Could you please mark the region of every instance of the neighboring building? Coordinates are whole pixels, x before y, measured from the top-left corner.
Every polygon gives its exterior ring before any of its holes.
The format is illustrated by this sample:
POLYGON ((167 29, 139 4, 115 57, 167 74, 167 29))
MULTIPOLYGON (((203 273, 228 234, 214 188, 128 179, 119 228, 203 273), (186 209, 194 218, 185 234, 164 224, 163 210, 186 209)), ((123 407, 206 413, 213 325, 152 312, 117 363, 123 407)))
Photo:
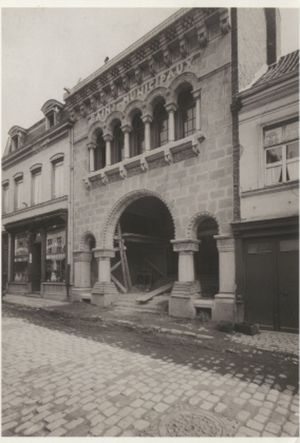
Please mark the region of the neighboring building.
POLYGON ((32 293, 40 293, 44 296, 65 298, 68 291, 68 277, 71 253, 70 240, 68 242, 68 215, 70 176, 70 163, 69 159, 70 143, 69 129, 70 123, 63 104, 55 100, 48 100, 42 108, 44 118, 26 130, 18 126, 13 126, 9 132, 9 139, 2 160, 2 221, 5 231, 2 236, 2 278, 6 278, 8 292, 25 294, 32 293))
POLYGON ((238 112, 237 93, 244 87, 264 63, 274 63, 279 50, 278 15, 276 9, 250 8, 195 8, 180 10, 72 89, 64 98, 73 123, 74 202, 74 267, 73 296, 78 298, 86 292, 92 292, 92 303, 106 306, 113 302, 119 293, 129 288, 139 291, 157 287, 169 281, 175 281, 169 302, 169 313, 174 316, 193 317, 200 311, 210 312, 214 320, 236 319, 235 241, 230 223, 240 218, 238 112), (125 241, 129 273, 120 266, 125 241))
POLYGON ((299 268, 298 218, 299 202, 299 51, 280 57, 279 62, 271 64, 263 75, 248 88, 240 93, 241 109, 239 113, 241 154, 240 165, 241 222, 234 224, 234 231, 238 241, 238 282, 238 293, 242 295, 245 305, 245 315, 247 320, 258 323, 265 327, 290 331, 298 329, 299 295, 299 284, 298 280, 299 268))

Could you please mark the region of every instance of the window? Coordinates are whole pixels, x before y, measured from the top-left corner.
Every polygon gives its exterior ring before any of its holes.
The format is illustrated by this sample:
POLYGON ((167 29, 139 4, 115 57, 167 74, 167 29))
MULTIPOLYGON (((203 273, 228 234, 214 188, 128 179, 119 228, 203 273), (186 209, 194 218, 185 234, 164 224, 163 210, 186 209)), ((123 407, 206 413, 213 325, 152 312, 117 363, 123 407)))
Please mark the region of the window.
POLYGON ((265 184, 270 185, 278 183, 283 183, 299 179, 299 144, 298 121, 292 121, 279 125, 265 128, 264 133, 265 165, 265 184))
POLYGON ((42 197, 41 188, 41 168, 39 168, 32 171, 32 185, 31 191, 32 193, 31 198, 32 206, 41 202, 41 195, 42 197))
POLYGON ((18 135, 14 135, 12 138, 12 151, 17 150, 19 146, 19 137, 18 135))
POLYGON ((168 142, 168 114, 166 110, 162 101, 161 101, 154 107, 152 127, 153 131, 153 147, 155 148, 163 145, 168 142))
POLYGON ((47 129, 51 128, 52 127, 56 124, 56 116, 54 111, 49 112, 46 116, 46 125, 47 129))
POLYGON ((28 240, 27 235, 22 233, 15 236, 14 255, 14 282, 24 282, 28 281, 28 269, 29 255, 28 240))
POLYGON ((141 114, 139 111, 134 117, 132 121, 132 129, 130 137, 131 137, 130 150, 130 156, 132 157, 141 154, 144 150, 144 124, 141 118, 141 114))
POLYGON ((17 210, 22 209, 24 201, 23 196, 23 175, 21 175, 15 178, 15 209, 17 210))
POLYGON ((111 160, 112 164, 120 162, 124 157, 124 135, 121 129, 121 123, 119 122, 115 124, 113 132, 112 152, 112 156, 111 160))
POLYGON ((195 102, 191 92, 191 87, 190 89, 186 89, 180 92, 178 99, 177 124, 177 140, 188 136, 195 132, 196 122, 196 113, 195 102))
POLYGON ((94 152, 95 170, 98 170, 106 166, 106 145, 105 141, 103 137, 102 131, 97 133, 96 142, 96 147, 94 152))
POLYGON ((55 230, 47 233, 46 240, 46 282, 65 282, 65 275, 66 241, 66 235, 65 230, 55 230))
POLYGON ((4 214, 8 213, 9 211, 8 203, 9 203, 8 197, 9 187, 9 183, 7 182, 2 185, 2 210, 4 214))
POLYGON ((61 158, 54 162, 53 163, 53 198, 57 198, 63 195, 64 195, 64 176, 63 159, 61 158))

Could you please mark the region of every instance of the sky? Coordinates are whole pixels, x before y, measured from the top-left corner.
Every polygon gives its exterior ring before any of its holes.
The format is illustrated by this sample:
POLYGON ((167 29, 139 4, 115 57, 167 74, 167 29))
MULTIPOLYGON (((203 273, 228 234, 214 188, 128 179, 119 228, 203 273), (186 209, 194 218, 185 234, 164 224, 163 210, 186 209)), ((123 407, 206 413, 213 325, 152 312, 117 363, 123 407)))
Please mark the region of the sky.
MULTIPOLYGON (((27 128, 43 117, 41 107, 48 99, 53 98, 63 102, 63 87, 71 88, 102 65, 106 56, 112 57, 116 55, 177 10, 178 8, 56 8, 43 7, 19 8, 2 8, 2 129, 2 153, 6 143, 8 130, 14 125, 27 128)), ((281 9, 282 55, 298 48, 298 9, 281 9)))

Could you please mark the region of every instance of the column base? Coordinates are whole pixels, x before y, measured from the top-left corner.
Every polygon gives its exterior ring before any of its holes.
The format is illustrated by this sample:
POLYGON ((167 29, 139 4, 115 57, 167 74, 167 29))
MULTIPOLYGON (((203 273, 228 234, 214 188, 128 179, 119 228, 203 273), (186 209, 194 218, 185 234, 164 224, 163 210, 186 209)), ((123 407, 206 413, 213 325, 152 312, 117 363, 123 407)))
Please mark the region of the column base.
POLYGON ((235 298, 234 294, 228 293, 220 293, 215 295, 215 303, 214 308, 212 311, 212 321, 229 321, 234 323, 236 320, 236 307, 235 298))
POLYGON ((76 287, 71 289, 71 301, 73 302, 82 301, 83 298, 90 298, 91 296, 91 292, 92 288, 91 287, 81 288, 76 287))
POLYGON ((119 294, 113 282, 96 282, 91 292, 91 304, 93 304, 101 307, 105 307, 109 306, 114 303, 117 298, 119 294))
POLYGON ((199 289, 199 281, 185 282, 178 282, 177 280, 174 284, 169 302, 169 315, 174 317, 183 318, 195 318, 196 314, 196 310, 194 305, 192 301, 198 293, 199 289))

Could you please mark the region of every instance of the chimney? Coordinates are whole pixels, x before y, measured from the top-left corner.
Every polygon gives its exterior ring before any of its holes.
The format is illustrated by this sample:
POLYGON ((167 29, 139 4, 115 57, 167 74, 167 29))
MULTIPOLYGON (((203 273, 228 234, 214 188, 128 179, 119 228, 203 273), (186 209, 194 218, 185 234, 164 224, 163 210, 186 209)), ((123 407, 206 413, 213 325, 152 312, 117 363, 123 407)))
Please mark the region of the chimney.
POLYGON ((266 43, 267 48, 266 61, 268 65, 269 65, 277 61, 277 59, 280 55, 280 18, 279 11, 277 11, 277 8, 265 8, 266 27, 267 45, 266 43))

